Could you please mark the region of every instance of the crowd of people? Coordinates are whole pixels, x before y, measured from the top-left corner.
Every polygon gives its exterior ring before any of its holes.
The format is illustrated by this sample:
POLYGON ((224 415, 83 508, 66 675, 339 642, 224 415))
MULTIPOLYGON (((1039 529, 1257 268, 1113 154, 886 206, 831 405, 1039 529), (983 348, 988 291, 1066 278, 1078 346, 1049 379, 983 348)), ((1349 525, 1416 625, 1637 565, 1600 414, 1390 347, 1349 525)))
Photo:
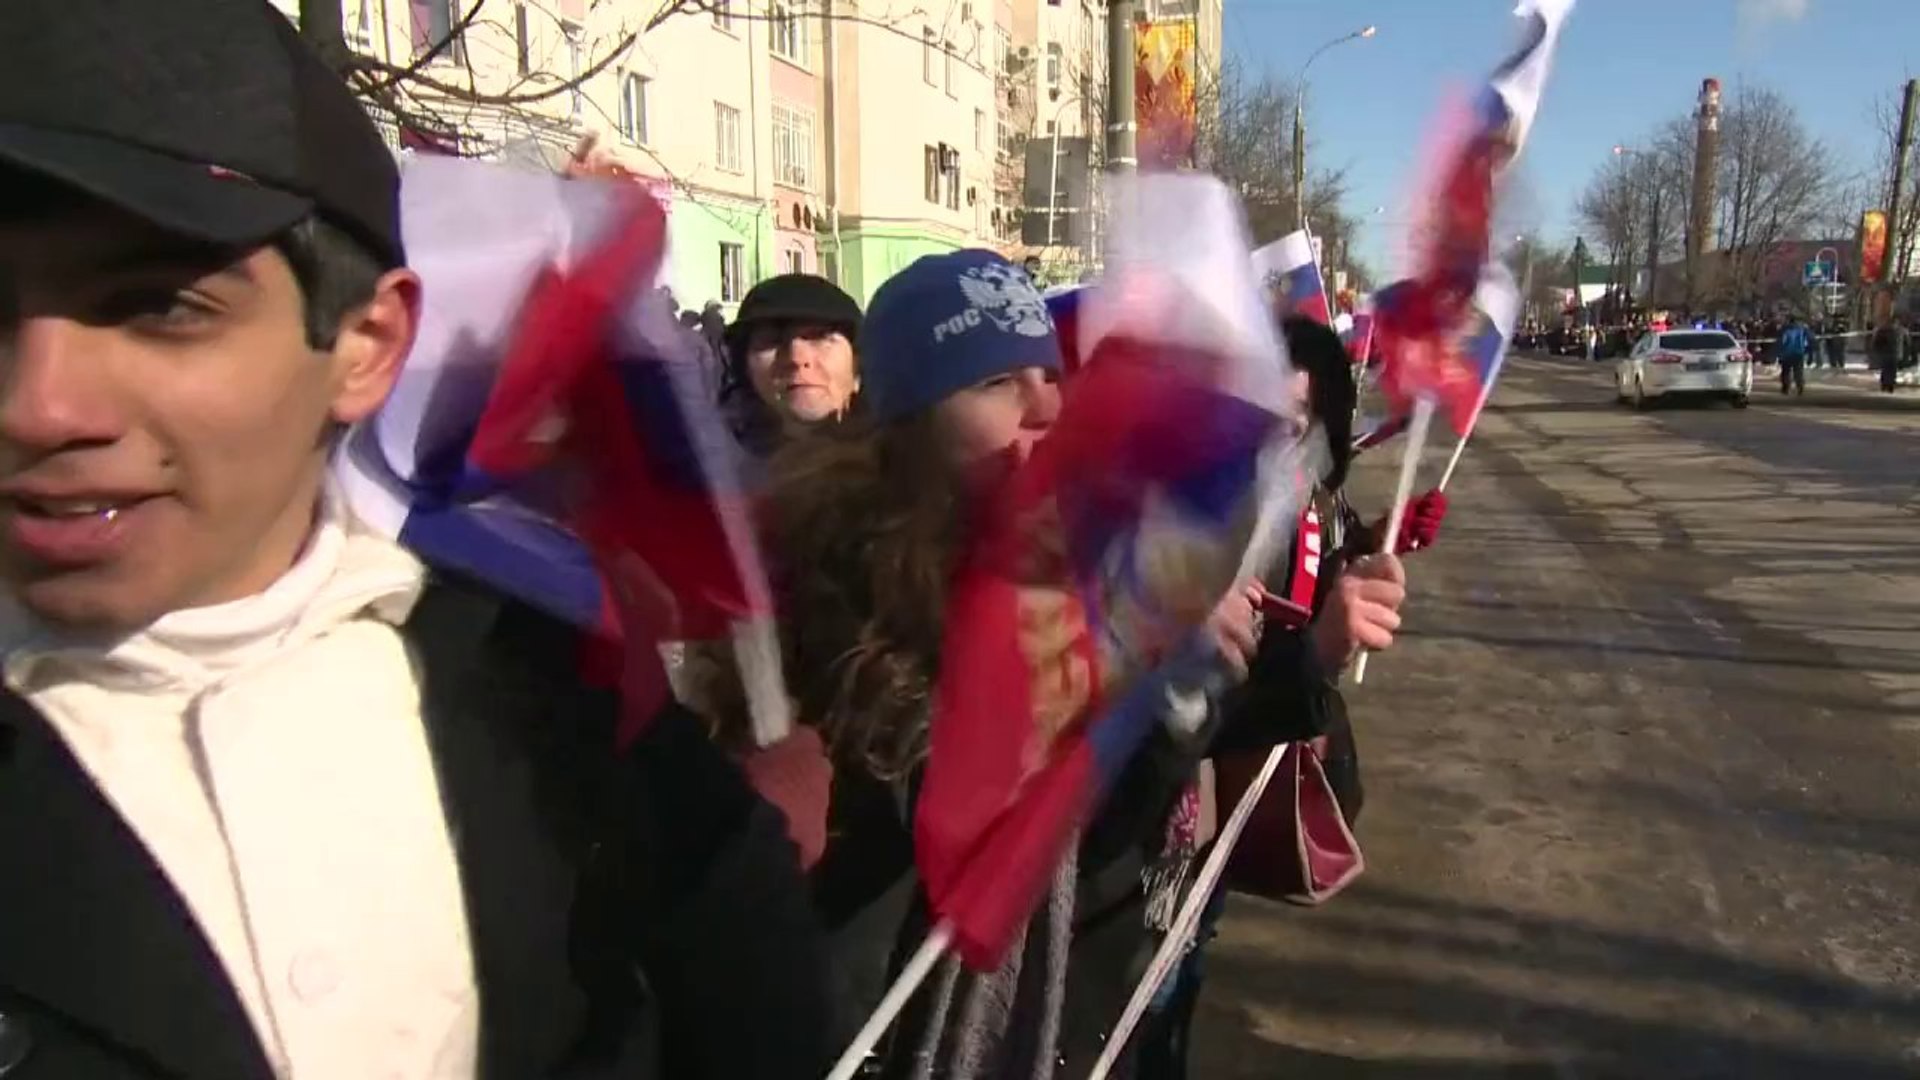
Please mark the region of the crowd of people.
POLYGON ((1920 362, 1920 355, 1905 317, 1894 311, 1870 323, 1866 331, 1853 331, 1846 315, 1832 315, 1810 321, 1795 313, 1774 316, 1671 322, 1640 314, 1615 326, 1588 325, 1545 331, 1530 323, 1521 329, 1515 340, 1521 348, 1542 348, 1554 353, 1579 352, 1589 361, 1624 356, 1645 333, 1688 324, 1726 330, 1745 345, 1756 362, 1777 367, 1783 393, 1804 393, 1806 369, 1823 367, 1834 371, 1845 370, 1851 341, 1862 337, 1868 365, 1877 375, 1882 392, 1894 393, 1901 372, 1920 362))
MULTIPOLYGON (((985 269, 1040 300, 1019 269, 987 250, 923 257, 881 286, 866 309, 825 279, 792 273, 757 285, 728 324, 712 306, 683 323, 716 356, 715 396, 750 459, 798 728, 769 747, 748 736, 743 693, 715 643, 686 642, 669 702, 622 742, 624 699, 581 674, 582 633, 366 528, 328 482, 328 458, 343 432, 378 412, 409 355, 429 281, 408 268, 394 159, 346 86, 262 0, 123 5, 101 0, 10 0, 0 23, 0 563, 6 583, 0 730, 0 857, 17 870, 0 883, 0 1075, 55 1078, 518 1077, 820 1078, 867 1017, 930 921, 912 842, 949 589, 979 476, 1046 438, 1072 388, 1061 343, 1044 315, 930 330, 968 302, 962 279, 985 269)), ((947 966, 921 991, 861 1075, 904 1078, 1075 1077, 1094 1063, 1227 806, 1212 782, 1216 763, 1283 744, 1311 745, 1349 819, 1360 810, 1359 754, 1339 682, 1361 651, 1392 648, 1406 589, 1400 555, 1435 542, 1445 497, 1422 495, 1393 537, 1346 501, 1356 396, 1352 360, 1333 330, 1292 316, 1278 320, 1296 372, 1295 402, 1333 451, 1301 520, 1309 536, 1264 578, 1308 588, 1235 591, 1195 631, 1224 678, 1176 698, 1080 832, 1014 950, 994 971, 947 966)), ((1182 1077, 1202 971, 1203 931, 1115 1075, 1182 1077)))

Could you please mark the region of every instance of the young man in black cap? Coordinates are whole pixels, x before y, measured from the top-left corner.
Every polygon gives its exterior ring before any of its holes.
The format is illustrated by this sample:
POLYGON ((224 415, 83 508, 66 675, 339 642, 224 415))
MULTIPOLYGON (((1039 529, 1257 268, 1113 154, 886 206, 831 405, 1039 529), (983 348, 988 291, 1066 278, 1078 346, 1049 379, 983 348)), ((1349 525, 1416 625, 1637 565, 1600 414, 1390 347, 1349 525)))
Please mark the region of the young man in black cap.
POLYGON ((422 283, 404 266, 395 164, 356 101, 263 0, 6 0, 0 7, 0 666, 0 1002, 0 1077, 70 1080, 146 1077, 814 1077, 826 1067, 822 957, 785 829, 685 712, 667 710, 625 757, 612 752, 616 702, 578 683, 571 633, 481 588, 436 574, 351 520, 322 480, 335 433, 379 407, 412 343, 422 283))
POLYGON ((723 397, 735 409, 742 439, 757 452, 765 452, 783 436, 846 415, 859 386, 854 344, 862 318, 859 305, 852 297, 822 276, 791 272, 759 283, 744 296, 736 319, 726 330, 727 369, 723 397))

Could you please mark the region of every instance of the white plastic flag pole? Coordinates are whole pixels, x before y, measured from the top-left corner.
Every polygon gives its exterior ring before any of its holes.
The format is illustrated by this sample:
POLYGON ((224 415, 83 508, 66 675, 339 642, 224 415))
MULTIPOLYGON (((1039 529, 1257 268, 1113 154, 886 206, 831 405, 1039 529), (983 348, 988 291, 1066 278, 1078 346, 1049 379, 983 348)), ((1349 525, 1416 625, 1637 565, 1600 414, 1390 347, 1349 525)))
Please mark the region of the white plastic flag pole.
POLYGON ((1286 744, 1275 746, 1223 826, 1208 857, 1173 922, 1113 1030, 1087 1080, 1105 1080, 1158 990, 1183 958, 1196 935, 1208 901, 1218 885, 1228 859, 1284 755, 1286 744))
MULTIPOLYGON (((1396 495, 1390 513, 1381 546, 1382 552, 1391 552, 1399 534, 1412 493, 1412 489, 1429 431, 1435 405, 1432 397, 1422 396, 1416 400, 1409 422, 1396 495)), ((1354 665, 1354 684, 1363 684, 1369 653, 1363 652, 1354 665)))
POLYGON ((876 1009, 828 1075, 828 1080, 851 1080, 914 994, 946 954, 953 938, 952 923, 942 922, 934 928, 905 966, 876 1009))
POLYGON ((1438 490, 1445 490, 1461 458, 1471 433, 1460 437, 1437 486, 1438 490))
MULTIPOLYGON (((1490 376, 1482 387, 1472 415, 1473 420, 1465 433, 1460 436, 1437 486, 1438 490, 1445 490, 1462 456, 1468 441, 1477 425, 1477 421, 1492 392, 1494 380, 1490 376)), ((1497 374, 1498 367, 1494 369, 1497 374)))

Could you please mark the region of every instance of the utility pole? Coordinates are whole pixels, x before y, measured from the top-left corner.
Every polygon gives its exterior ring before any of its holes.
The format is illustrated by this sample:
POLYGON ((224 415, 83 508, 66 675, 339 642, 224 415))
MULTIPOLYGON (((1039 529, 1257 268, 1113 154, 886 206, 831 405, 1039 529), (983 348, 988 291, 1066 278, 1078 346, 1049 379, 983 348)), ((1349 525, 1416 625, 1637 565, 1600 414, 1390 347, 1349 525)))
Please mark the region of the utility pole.
MULTIPOLYGON (((1659 189, 1658 176, 1651 170, 1648 175, 1652 182, 1647 185, 1648 208, 1646 266, 1646 280, 1642 304, 1650 320, 1654 306, 1658 269, 1658 229, 1662 194, 1659 189)), ((1657 170, 1657 165, 1649 165, 1650 169, 1657 170)))
POLYGON ((1685 249, 1686 303, 1690 314, 1696 314, 1702 291, 1706 237, 1711 228, 1719 133, 1721 89, 1718 78, 1703 79, 1696 115, 1696 146, 1690 208, 1685 249))
POLYGON ((1110 0, 1108 7, 1107 43, 1108 47, 1108 77, 1105 146, 1108 168, 1115 172, 1132 172, 1137 166, 1137 135, 1135 89, 1135 52, 1134 29, 1136 0, 1110 0))
MULTIPOLYGON (((1296 213, 1296 226, 1300 229, 1307 228, 1307 210, 1304 197, 1305 155, 1302 98, 1296 94, 1292 128, 1292 195, 1296 213)), ((1300 93, 1304 94, 1304 82, 1303 78, 1300 93)))
POLYGON ((1583 237, 1576 237, 1572 255, 1576 313, 1576 323, 1583 328, 1588 322, 1586 306, 1582 289, 1582 280, 1588 253, 1583 237))
POLYGON ((1905 252, 1915 238, 1901 234, 1901 203, 1906 182, 1907 162, 1911 154, 1916 118, 1916 111, 1920 111, 1920 79, 1907 81, 1896 141, 1892 187, 1887 212, 1887 256, 1882 277, 1891 295, 1897 295, 1901 277, 1906 268, 1905 252))

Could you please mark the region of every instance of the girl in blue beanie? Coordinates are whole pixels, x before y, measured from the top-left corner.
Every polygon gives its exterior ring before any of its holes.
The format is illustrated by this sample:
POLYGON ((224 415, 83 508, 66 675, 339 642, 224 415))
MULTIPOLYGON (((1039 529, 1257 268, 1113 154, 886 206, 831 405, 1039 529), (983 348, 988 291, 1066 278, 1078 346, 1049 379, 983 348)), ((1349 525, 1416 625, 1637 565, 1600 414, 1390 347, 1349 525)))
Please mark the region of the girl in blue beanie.
MULTIPOLYGON (((913 865, 912 820, 928 739, 948 588, 961 546, 971 481, 1022 456, 1049 431, 1061 408, 1060 347, 1040 296, 1022 271, 988 251, 924 257, 879 288, 860 327, 862 412, 842 424, 811 432, 779 448, 770 460, 765 525, 779 571, 786 665, 802 722, 821 730, 833 768, 824 853, 812 872, 816 906, 835 936, 840 1011, 849 1038, 878 1002, 902 958, 924 938, 929 922, 913 865)), ((948 969, 929 980, 873 1061, 871 1075, 902 1078, 1047 1077, 1082 1074, 1097 1057, 1151 946, 1143 915, 1142 872, 1162 845, 1170 810, 1195 766, 1197 751, 1162 728, 1134 755, 1001 970, 975 976, 948 969)), ((1224 648, 1252 649, 1250 632, 1224 648)))

